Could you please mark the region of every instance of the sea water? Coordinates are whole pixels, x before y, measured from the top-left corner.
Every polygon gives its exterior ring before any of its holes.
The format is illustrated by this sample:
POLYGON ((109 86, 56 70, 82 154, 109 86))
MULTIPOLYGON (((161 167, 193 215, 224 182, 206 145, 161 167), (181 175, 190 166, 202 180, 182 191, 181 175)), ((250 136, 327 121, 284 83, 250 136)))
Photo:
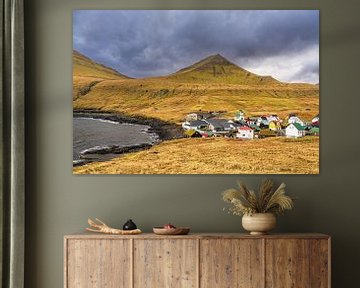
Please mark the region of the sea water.
MULTIPOLYGON (((141 144, 154 144, 158 142, 158 135, 148 130, 152 127, 150 127, 145 125, 122 123, 107 120, 88 118, 81 118, 73 117, 73 164, 81 162, 81 155, 85 154, 89 151, 95 154, 97 150, 102 151, 108 147, 129 147, 141 144)), ((96 156, 99 158, 94 160, 98 161, 106 160, 116 156, 112 155, 100 154, 96 156)))

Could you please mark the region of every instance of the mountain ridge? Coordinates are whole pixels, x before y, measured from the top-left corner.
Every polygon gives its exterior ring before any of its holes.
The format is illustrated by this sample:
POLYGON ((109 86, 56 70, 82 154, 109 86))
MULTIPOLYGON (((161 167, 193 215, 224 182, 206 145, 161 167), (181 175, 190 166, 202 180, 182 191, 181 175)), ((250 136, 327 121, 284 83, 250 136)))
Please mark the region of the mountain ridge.
POLYGON ((209 81, 217 83, 235 84, 254 85, 262 85, 267 84, 276 85, 280 85, 283 83, 270 76, 260 76, 245 69, 232 62, 220 54, 214 54, 203 58, 203 59, 192 64, 164 77, 165 78, 177 81, 198 82, 203 83, 209 81))
POLYGON ((204 83, 210 81, 217 83, 253 85, 302 85, 319 86, 319 84, 305 83, 283 82, 276 79, 269 75, 259 75, 249 71, 232 62, 220 54, 212 54, 192 64, 167 75, 151 76, 139 78, 131 77, 101 63, 95 61, 76 50, 73 50, 73 76, 86 77, 90 77, 106 79, 136 79, 140 80, 155 79, 165 79, 180 82, 186 82, 195 83, 195 82, 204 83), (80 69, 80 66, 91 66, 87 69, 80 69), (81 70, 90 70, 85 72, 81 70))
MULTIPOLYGON (((119 112, 129 115, 155 118, 179 124, 190 111, 224 111, 223 116, 231 118, 238 109, 246 111, 250 115, 276 114, 284 118, 291 113, 295 113, 307 120, 311 120, 313 116, 319 113, 319 86, 310 84, 292 83, 284 83, 276 80, 271 77, 259 76, 244 69, 231 62, 221 55, 215 54, 207 57, 170 75, 164 76, 141 78, 128 78, 113 74, 113 71, 107 70, 105 76, 90 74, 74 73, 73 82, 73 109, 91 109, 110 112, 119 112)), ((93 68, 94 63, 85 58, 81 58, 84 65, 88 65, 93 68)), ((96 66, 102 72, 102 66, 96 66)), ((87 71, 86 69, 77 72, 87 71)))
POLYGON ((191 69, 197 69, 211 65, 217 65, 215 64, 222 65, 231 65, 235 66, 235 64, 230 61, 226 58, 220 54, 212 54, 188 66, 181 69, 174 73, 173 74, 186 72, 191 69))
POLYGON ((76 50, 73 50, 73 76, 90 77, 106 79, 116 79, 121 78, 130 79, 130 77, 112 68, 100 63, 93 60, 89 57, 83 54, 76 50))

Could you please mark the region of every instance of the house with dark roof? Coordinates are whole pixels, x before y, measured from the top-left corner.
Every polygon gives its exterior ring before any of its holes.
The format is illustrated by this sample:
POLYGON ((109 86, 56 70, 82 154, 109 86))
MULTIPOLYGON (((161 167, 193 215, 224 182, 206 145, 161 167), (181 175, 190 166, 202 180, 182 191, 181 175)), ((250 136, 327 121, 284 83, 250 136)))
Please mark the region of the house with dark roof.
POLYGON ((199 131, 191 129, 187 129, 189 130, 185 130, 184 135, 187 137, 191 138, 195 138, 202 137, 202 136, 199 132, 199 131))
POLYGON ((262 116, 258 117, 256 125, 260 127, 268 127, 269 123, 269 122, 266 116, 262 116))
POLYGON ((256 125, 259 117, 247 117, 245 120, 245 123, 249 126, 254 125, 258 126, 256 125))
POLYGON ((207 123, 210 130, 215 133, 225 134, 230 132, 236 130, 235 126, 237 125, 234 123, 229 122, 227 119, 223 119, 213 118, 214 119, 209 119, 203 120, 207 123))
POLYGON ((208 123, 203 120, 196 120, 192 121, 186 121, 182 123, 182 125, 183 129, 188 130, 203 130, 208 128, 208 123))

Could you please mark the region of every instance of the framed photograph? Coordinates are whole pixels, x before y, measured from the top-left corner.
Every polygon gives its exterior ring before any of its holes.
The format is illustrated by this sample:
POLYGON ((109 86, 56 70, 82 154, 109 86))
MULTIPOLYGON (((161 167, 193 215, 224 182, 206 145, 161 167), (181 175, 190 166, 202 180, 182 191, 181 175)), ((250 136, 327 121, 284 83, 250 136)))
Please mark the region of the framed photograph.
POLYGON ((73 173, 78 174, 319 174, 319 10, 311 10, 81 10, 74 10, 73 15, 73 173))

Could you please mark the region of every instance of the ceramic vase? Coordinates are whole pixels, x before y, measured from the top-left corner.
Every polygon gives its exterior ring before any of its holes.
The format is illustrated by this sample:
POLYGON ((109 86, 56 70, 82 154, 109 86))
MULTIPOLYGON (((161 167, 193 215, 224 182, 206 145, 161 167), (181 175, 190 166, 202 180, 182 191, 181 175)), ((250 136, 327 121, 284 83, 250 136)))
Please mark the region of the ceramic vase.
POLYGON ((251 235, 262 235, 275 228, 276 224, 276 218, 274 214, 270 213, 254 213, 256 214, 248 215, 243 215, 242 220, 242 225, 245 230, 249 231, 251 235))

